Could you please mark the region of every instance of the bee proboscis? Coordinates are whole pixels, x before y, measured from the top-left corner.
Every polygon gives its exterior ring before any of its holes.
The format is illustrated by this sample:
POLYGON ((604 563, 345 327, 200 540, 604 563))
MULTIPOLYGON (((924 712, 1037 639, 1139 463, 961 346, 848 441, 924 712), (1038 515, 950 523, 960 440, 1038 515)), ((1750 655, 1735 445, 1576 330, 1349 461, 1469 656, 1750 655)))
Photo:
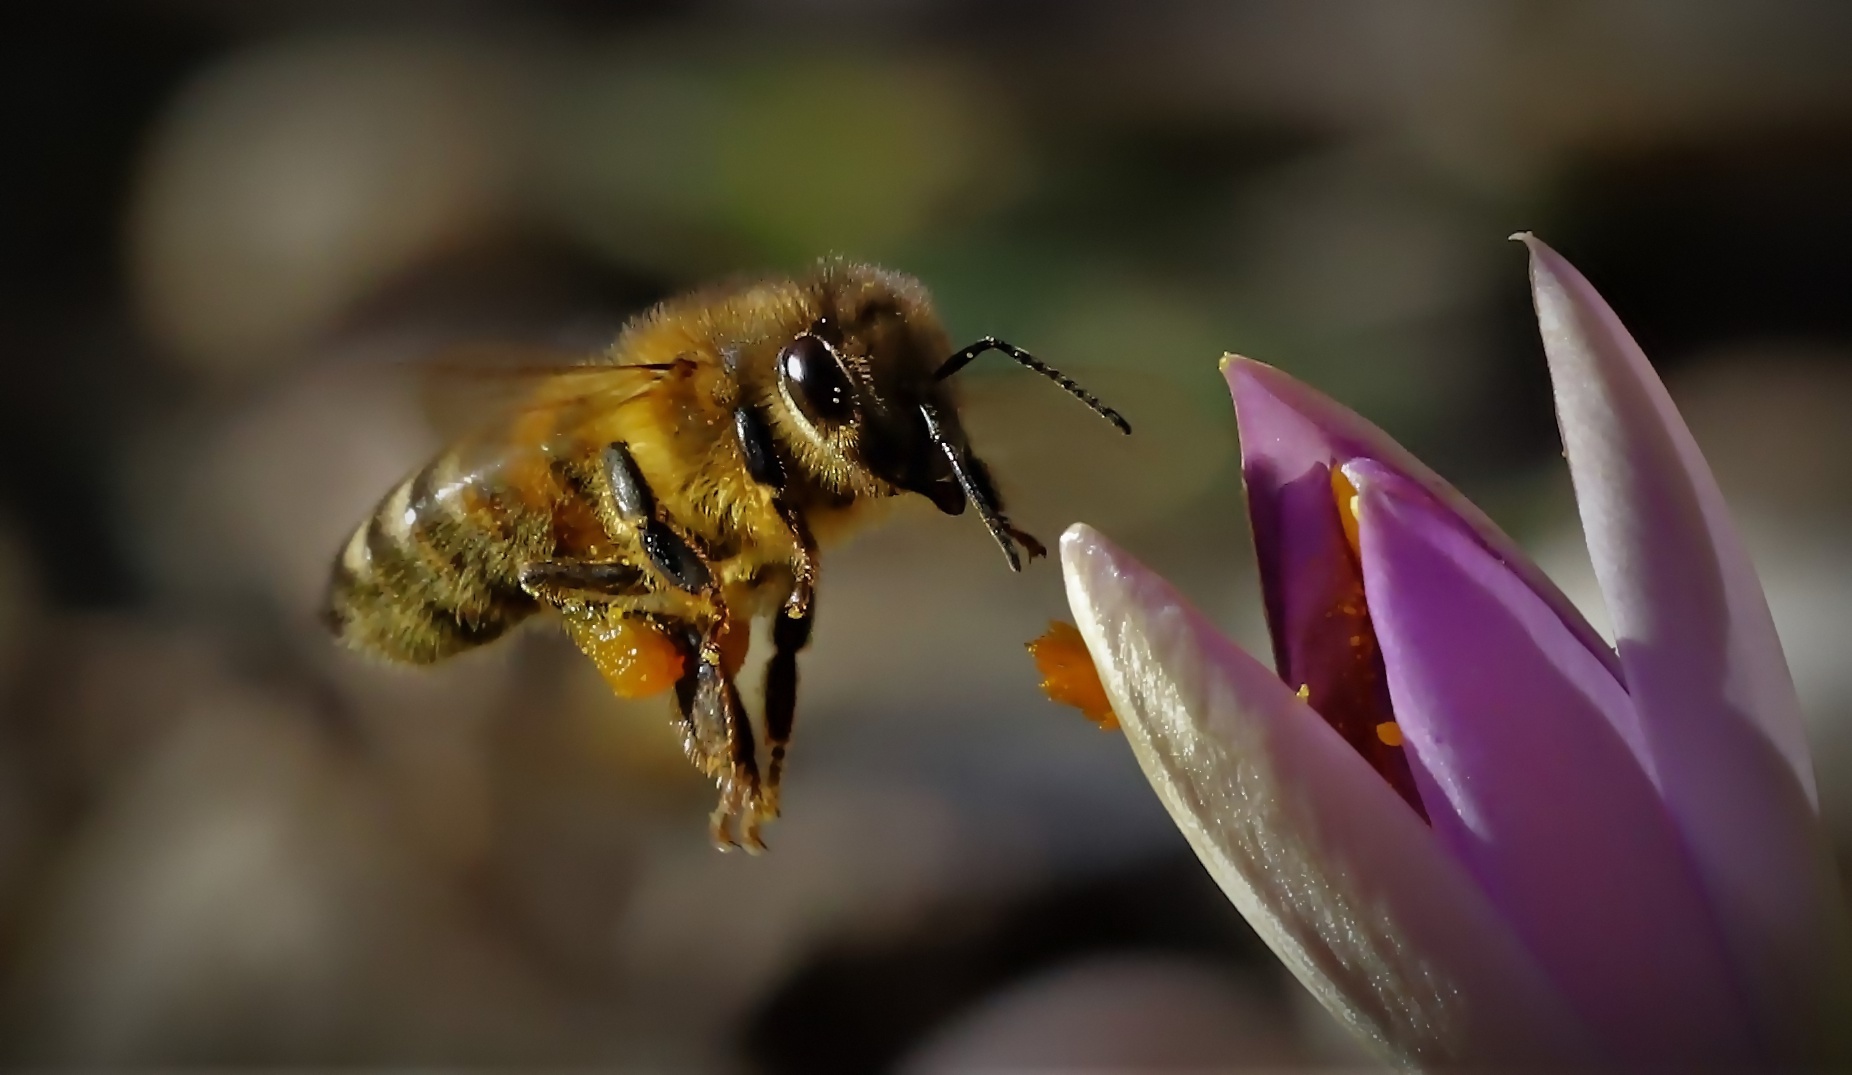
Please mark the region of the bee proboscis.
POLYGON ((1014 570, 1045 549, 1009 521, 989 471, 969 446, 948 379, 982 353, 996 351, 1049 378, 1128 434, 1127 421, 1067 377, 1005 341, 989 337, 954 352, 924 288, 911 277, 862 264, 825 260, 808 273, 700 292, 667 301, 633 319, 604 355, 537 379, 531 400, 493 426, 456 441, 389 492, 336 558, 324 614, 340 642, 401 663, 428 664, 490 641, 538 611, 552 609, 616 687, 672 688, 688 758, 720 786, 711 826, 716 844, 760 849, 760 823, 777 815, 781 775, 795 714, 798 654, 811 637, 820 546, 855 523, 872 500, 916 493, 951 515, 972 504, 1014 570), (763 701, 764 760, 734 681, 753 619, 773 619, 763 701))

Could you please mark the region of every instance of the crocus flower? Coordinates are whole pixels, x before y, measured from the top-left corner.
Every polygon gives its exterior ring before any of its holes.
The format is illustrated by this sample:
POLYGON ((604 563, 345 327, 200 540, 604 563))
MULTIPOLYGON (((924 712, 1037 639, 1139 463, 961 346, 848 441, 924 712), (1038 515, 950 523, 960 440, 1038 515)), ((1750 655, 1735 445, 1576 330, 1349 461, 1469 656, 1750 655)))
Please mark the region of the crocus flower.
POLYGON ((1072 610, 1141 766, 1212 876, 1288 967, 1348 1027, 1403 1064, 1520 1064, 1778 1068, 1842 1058, 1848 994, 1841 899, 1825 839, 1797 699, 1759 582, 1704 460, 1644 355, 1587 280, 1540 241, 1528 242, 1534 298, 1582 522, 1618 642, 1610 647, 1527 557, 1476 508, 1375 427, 1302 383, 1252 360, 1227 359, 1275 669, 1237 648, 1170 586, 1084 525, 1065 534, 1061 552, 1072 610))

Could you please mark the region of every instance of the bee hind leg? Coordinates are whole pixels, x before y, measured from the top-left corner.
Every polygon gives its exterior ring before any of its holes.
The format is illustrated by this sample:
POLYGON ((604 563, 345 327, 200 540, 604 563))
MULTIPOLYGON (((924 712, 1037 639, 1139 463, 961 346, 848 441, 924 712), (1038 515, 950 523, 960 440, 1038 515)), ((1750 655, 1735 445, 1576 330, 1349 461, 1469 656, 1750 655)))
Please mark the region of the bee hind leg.
POLYGON ((755 737, 725 656, 724 643, 733 627, 707 551, 663 513, 627 445, 615 441, 602 452, 606 509, 635 528, 637 538, 655 573, 671 586, 695 597, 703 606, 704 629, 686 639, 693 656, 675 690, 690 761, 719 784, 720 800, 709 821, 713 840, 722 851, 742 846, 751 853, 764 850, 758 827, 766 815, 755 755, 755 737))
POLYGON ((741 847, 753 854, 765 849, 758 829, 767 815, 756 759, 755 737, 736 685, 719 656, 721 648, 717 637, 725 628, 709 629, 705 637, 690 631, 686 643, 694 658, 675 688, 676 701, 687 753, 694 766, 717 783, 721 799, 710 817, 710 830, 715 846, 723 851, 741 847))
MULTIPOLYGON (((710 583, 701 595, 717 605, 706 630, 689 629, 681 641, 685 668, 674 690, 686 755, 697 769, 718 784, 722 798, 710 820, 715 846, 727 851, 738 846, 755 853, 765 848, 758 831, 762 820, 770 815, 763 798, 756 759, 754 734, 727 663, 723 641, 730 628, 724 604, 710 583)), ((522 566, 520 585, 533 596, 564 610, 575 601, 629 601, 653 595, 647 575, 637 566, 619 562, 548 560, 522 566)))

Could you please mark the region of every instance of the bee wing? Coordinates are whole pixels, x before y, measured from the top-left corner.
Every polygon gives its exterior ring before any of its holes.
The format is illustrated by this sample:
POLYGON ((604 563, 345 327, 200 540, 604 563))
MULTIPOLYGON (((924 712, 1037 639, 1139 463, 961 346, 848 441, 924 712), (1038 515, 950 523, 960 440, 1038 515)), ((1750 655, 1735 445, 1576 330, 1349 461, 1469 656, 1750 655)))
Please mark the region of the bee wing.
POLYGON ((579 352, 522 344, 469 344, 450 348, 420 364, 420 396, 425 417, 445 439, 454 439, 502 423, 532 408, 558 408, 576 403, 599 408, 616 406, 646 393, 679 363, 616 364, 579 352))

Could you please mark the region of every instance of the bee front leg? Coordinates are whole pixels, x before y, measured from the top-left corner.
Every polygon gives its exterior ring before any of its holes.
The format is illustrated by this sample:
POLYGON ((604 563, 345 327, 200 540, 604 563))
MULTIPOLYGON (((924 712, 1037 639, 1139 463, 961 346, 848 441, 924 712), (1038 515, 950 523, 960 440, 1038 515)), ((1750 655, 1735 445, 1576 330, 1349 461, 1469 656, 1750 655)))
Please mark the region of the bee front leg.
POLYGON ((772 491, 772 505, 786 526, 796 552, 791 567, 795 581, 785 605, 785 615, 795 620, 805 619, 814 594, 817 576, 817 548, 803 515, 783 497, 788 481, 787 472, 776 445, 762 415, 752 405, 742 405, 735 410, 735 431, 745 468, 754 481, 772 491))
POLYGON ((1046 547, 1033 535, 1013 525, 1006 519, 999 518, 1002 526, 1007 534, 1022 546, 1028 558, 1032 560, 1045 557, 1047 553, 1046 547))
POLYGON ((797 552, 791 566, 794 580, 791 592, 784 605, 783 618, 807 621, 814 596, 818 571, 815 542, 801 513, 779 497, 774 499, 774 505, 785 522, 797 552))
POLYGON ((765 685, 765 730, 769 754, 764 786, 764 801, 767 814, 775 818, 779 813, 779 793, 786 752, 794 724, 797 687, 797 655, 809 642, 812 626, 811 610, 807 608, 803 616, 794 617, 784 610, 773 620, 773 654, 767 665, 765 685))

